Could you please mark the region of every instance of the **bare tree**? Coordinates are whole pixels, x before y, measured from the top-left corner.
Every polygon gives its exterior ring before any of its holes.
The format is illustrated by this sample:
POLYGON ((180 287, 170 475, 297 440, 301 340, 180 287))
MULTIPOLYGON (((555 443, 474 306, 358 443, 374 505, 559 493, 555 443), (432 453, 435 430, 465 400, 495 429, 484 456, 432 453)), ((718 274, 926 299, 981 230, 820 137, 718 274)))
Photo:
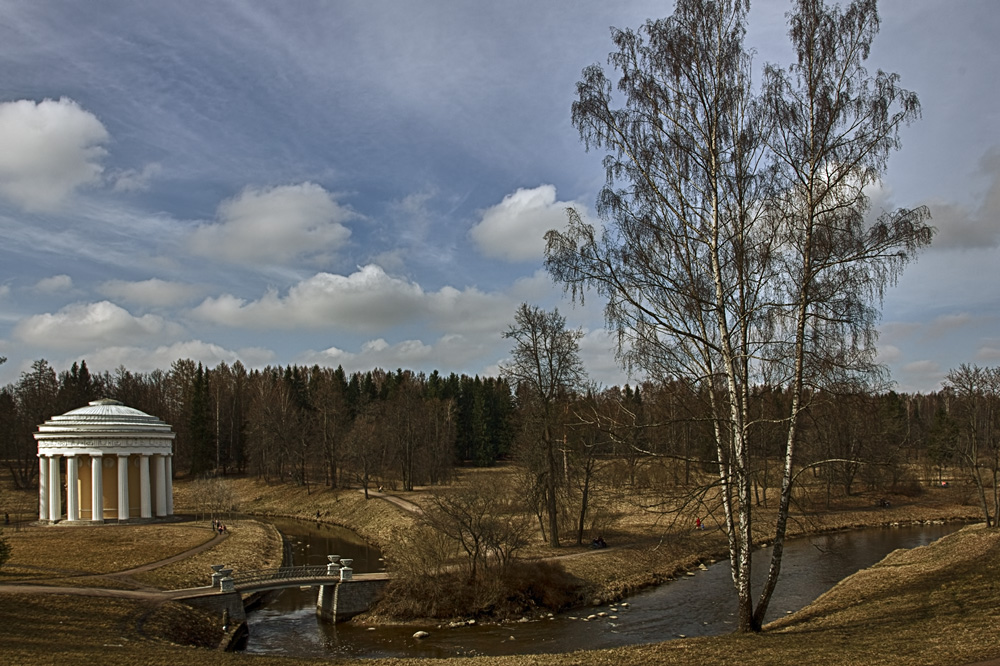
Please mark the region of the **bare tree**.
POLYGON ((560 414, 559 404, 584 382, 584 370, 579 355, 579 340, 582 336, 582 331, 566 329, 565 320, 557 311, 546 312, 535 306, 522 304, 517 311, 514 324, 504 333, 504 337, 514 340, 511 362, 501 365, 501 372, 515 388, 519 399, 530 403, 532 418, 526 426, 543 457, 544 466, 539 475, 544 484, 550 546, 559 547, 557 492, 558 468, 556 453, 557 440, 555 429, 559 423, 565 423, 560 414))
POLYGON ((719 489, 742 631, 759 631, 779 574, 794 474, 798 428, 811 389, 830 381, 864 380, 874 373, 874 327, 883 290, 931 236, 924 209, 886 214, 869 223, 864 188, 879 180, 890 151, 898 145, 898 128, 918 113, 917 97, 899 88, 895 75, 869 76, 863 65, 879 23, 874 0, 856 0, 844 12, 819 0, 798 0, 789 15, 790 35, 799 60, 788 71, 768 67, 761 95, 754 93, 750 52, 743 44, 749 3, 744 0, 679 0, 671 18, 647 22, 640 31, 613 30, 617 50, 608 59, 618 72, 616 83, 598 65, 585 68, 572 118, 587 146, 606 150, 607 183, 596 206, 606 225, 601 233, 570 209, 568 229, 548 233, 547 268, 576 298, 592 287, 607 299, 606 320, 618 333, 623 364, 666 382, 676 376, 696 385, 707 403, 714 440, 719 489), (755 425, 751 397, 754 386, 779 384, 790 387, 789 409, 780 420, 785 429, 782 483, 769 573, 755 606, 751 588, 752 521, 755 425), (616 84, 624 103, 617 107, 612 92, 616 84))
POLYGON ((476 478, 475 482, 453 492, 432 495, 432 504, 424 516, 424 523, 439 533, 445 535, 464 553, 469 580, 474 582, 488 573, 488 578, 502 578, 517 559, 518 552, 527 545, 530 521, 522 498, 517 497, 507 480, 490 475, 476 478))
POLYGON ((239 494, 234 485, 225 479, 216 477, 198 479, 192 485, 192 495, 202 517, 207 515, 213 519, 222 519, 231 520, 233 516, 239 512, 240 504, 239 494))
POLYGON ((976 489, 987 528, 1000 522, 1000 440, 1000 368, 984 368, 962 364, 959 368, 950 370, 946 378, 945 389, 954 393, 955 400, 952 410, 957 426, 952 433, 953 437, 952 447, 966 473, 976 489))

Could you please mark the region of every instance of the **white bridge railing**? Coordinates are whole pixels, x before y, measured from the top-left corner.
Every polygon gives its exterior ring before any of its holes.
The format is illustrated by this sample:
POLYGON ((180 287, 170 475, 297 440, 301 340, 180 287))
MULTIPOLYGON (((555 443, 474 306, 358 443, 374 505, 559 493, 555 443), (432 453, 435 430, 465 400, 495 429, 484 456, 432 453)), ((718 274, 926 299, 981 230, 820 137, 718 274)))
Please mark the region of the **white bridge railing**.
POLYGON ((350 566, 354 560, 334 555, 328 556, 329 564, 319 565, 297 566, 248 571, 236 573, 222 565, 212 565, 212 587, 217 587, 223 592, 230 592, 250 588, 259 588, 267 586, 279 586, 286 581, 291 586, 300 581, 315 581, 319 579, 338 580, 342 582, 351 580, 353 572, 350 566))
POLYGON ((339 570, 330 571, 328 565, 312 565, 308 566, 285 567, 273 569, 257 570, 235 573, 232 576, 234 587, 239 588, 257 584, 302 579, 312 579, 324 577, 339 577, 339 570))

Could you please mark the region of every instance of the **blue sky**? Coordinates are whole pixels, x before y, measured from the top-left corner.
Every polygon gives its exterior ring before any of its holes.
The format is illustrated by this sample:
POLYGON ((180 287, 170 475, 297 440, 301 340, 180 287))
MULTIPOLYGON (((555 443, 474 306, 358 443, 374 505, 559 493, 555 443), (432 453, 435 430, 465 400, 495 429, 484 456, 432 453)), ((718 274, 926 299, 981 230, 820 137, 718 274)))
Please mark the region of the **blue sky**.
MULTIPOLYGON (((669 2, 573 0, 260 2, 0 2, 0 353, 10 358, 0 369, 0 383, 12 382, 38 357, 61 369, 82 358, 94 370, 166 368, 179 357, 207 363, 342 365, 349 371, 381 367, 491 375, 510 350, 501 336, 521 301, 561 310, 570 326, 584 328, 583 357, 593 380, 606 384, 627 381, 615 364, 596 298, 574 307, 542 269, 543 233, 563 224, 566 205, 590 211, 603 179, 599 155, 586 153, 570 121, 570 108, 582 67, 605 60, 611 46, 609 26, 632 27, 669 11, 669 2)), ((901 391, 936 391, 947 370, 961 363, 1000 364, 1000 131, 999 48, 1000 8, 994 0, 885 0, 871 67, 894 71, 922 98, 923 119, 903 131, 903 144, 873 200, 878 208, 928 204, 939 232, 935 243, 886 296, 879 349, 901 391)), ((749 39, 759 62, 788 63, 782 0, 753 3, 749 39)))

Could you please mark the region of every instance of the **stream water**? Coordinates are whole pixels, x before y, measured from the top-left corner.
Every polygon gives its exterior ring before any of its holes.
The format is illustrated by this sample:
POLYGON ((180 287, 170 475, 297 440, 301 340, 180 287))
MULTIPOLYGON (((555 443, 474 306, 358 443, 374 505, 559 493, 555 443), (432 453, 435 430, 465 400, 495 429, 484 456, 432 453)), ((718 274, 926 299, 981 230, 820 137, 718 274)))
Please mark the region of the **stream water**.
MULTIPOLYGON (((498 626, 465 626, 451 629, 434 627, 378 627, 372 629, 346 624, 331 625, 319 621, 315 614, 316 590, 287 590, 248 616, 250 637, 246 652, 306 657, 438 657, 565 652, 655 642, 681 637, 722 634, 735 630, 735 600, 728 563, 722 563, 633 596, 624 604, 577 610, 548 619, 498 626), (417 640, 411 635, 420 628, 431 632, 428 638, 417 640), (586 618, 604 612, 606 617, 586 618)), ((770 606, 768 620, 799 610, 844 578, 875 563, 895 549, 923 546, 961 527, 953 524, 859 530, 787 541, 781 576, 770 606)), ((381 554, 349 530, 305 521, 273 521, 292 543, 294 564, 324 564, 328 553, 353 558, 356 573, 380 571, 381 554)), ((755 554, 756 591, 762 583, 770 550, 764 549, 755 554)))

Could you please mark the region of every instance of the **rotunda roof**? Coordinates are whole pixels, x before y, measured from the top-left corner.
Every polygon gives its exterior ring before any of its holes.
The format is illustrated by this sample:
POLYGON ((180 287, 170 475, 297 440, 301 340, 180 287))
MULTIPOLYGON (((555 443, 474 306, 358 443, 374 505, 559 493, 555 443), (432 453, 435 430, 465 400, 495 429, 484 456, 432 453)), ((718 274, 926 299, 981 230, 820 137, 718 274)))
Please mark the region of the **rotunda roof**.
POLYGON ((122 447, 169 448, 175 436, 169 424, 155 417, 125 405, 117 400, 103 399, 90 402, 87 406, 72 410, 64 414, 53 417, 40 426, 34 435, 40 450, 53 447, 81 447, 101 449, 107 447, 118 449, 122 447))

